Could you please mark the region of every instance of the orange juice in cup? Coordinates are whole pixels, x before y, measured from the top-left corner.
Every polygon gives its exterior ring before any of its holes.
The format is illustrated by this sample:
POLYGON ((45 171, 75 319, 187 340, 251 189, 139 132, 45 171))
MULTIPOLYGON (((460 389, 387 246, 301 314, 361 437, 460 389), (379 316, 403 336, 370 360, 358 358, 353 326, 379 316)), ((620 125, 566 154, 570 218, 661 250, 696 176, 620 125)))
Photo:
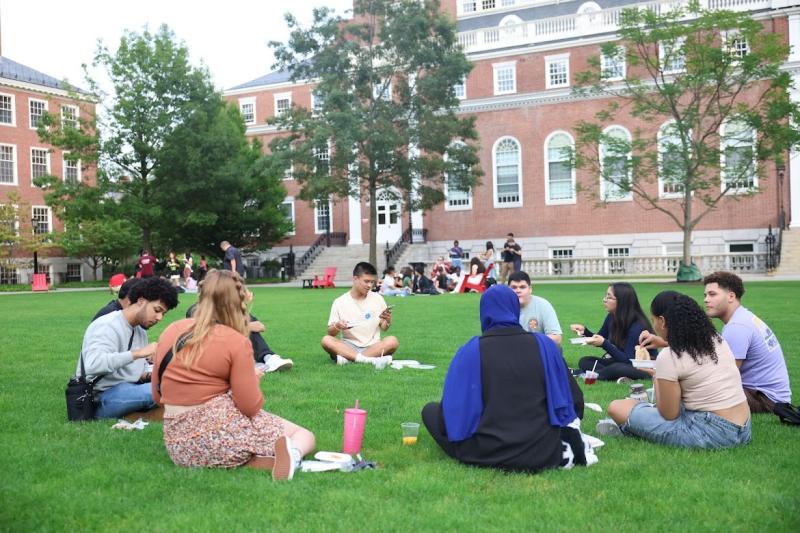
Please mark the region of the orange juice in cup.
POLYGON ((402 432, 402 444, 405 446, 411 446, 417 443, 419 428, 419 423, 410 422, 406 422, 401 424, 402 432))

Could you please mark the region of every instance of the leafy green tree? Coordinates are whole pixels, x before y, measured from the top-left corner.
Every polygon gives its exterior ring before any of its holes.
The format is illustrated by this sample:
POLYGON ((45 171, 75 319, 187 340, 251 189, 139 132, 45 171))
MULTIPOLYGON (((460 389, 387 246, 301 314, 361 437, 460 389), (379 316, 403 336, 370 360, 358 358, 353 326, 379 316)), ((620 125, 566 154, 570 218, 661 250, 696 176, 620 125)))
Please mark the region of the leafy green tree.
POLYGON ((139 245, 139 232, 129 221, 122 219, 105 219, 103 220, 84 220, 78 224, 68 225, 64 232, 59 233, 56 237, 55 242, 67 255, 80 258, 92 269, 94 279, 98 280, 98 272, 100 268, 107 265, 112 266, 117 265, 134 254, 139 245))
POLYGON ((603 195, 594 187, 582 190, 602 202, 628 194, 647 209, 659 212, 670 218, 683 232, 683 257, 679 279, 699 279, 700 273, 691 260, 691 234, 704 217, 718 207, 724 198, 741 198, 759 193, 755 177, 765 178, 763 162, 781 161, 788 149, 800 142, 800 133, 792 124, 800 119, 799 107, 790 100, 791 74, 781 69, 789 50, 781 35, 766 30, 763 22, 752 19, 748 13, 706 10, 694 2, 684 7, 673 7, 667 12, 633 8, 624 10, 620 18, 619 41, 602 45, 602 57, 592 58, 590 69, 577 75, 580 95, 610 96, 610 103, 591 121, 581 121, 576 127, 578 135, 573 160, 578 167, 587 168, 604 180, 603 195), (642 123, 629 138, 617 129, 603 129, 621 115, 627 115, 642 123), (627 67, 622 77, 621 58, 627 67))
POLYGON ((290 170, 302 186, 301 198, 311 201, 367 196, 370 208, 370 261, 376 263, 377 197, 403 201, 407 211, 429 209, 444 199, 444 182, 452 189, 465 190, 476 185, 480 174, 476 152, 474 118, 459 116, 454 86, 464 80, 472 67, 458 46, 456 28, 437 0, 356 0, 352 20, 344 20, 325 8, 315 10, 312 26, 304 30, 290 13, 285 16, 292 33, 287 44, 273 42, 278 67, 289 71, 294 81, 314 80, 314 110, 292 107, 271 121, 289 133, 270 142, 274 166, 290 170))
POLYGON ((17 192, 12 192, 8 194, 4 203, 0 203, 0 266, 9 267, 12 265, 11 259, 14 255, 14 251, 19 247, 22 241, 20 233, 20 204, 22 200, 17 192))

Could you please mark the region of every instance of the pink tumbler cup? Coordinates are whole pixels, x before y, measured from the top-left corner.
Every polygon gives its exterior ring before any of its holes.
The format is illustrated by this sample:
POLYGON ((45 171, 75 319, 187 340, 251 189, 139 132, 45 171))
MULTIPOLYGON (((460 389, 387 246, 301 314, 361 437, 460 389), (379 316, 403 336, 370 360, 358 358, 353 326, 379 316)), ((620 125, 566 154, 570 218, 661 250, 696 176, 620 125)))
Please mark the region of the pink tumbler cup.
POLYGON ((367 413, 365 410, 357 408, 346 408, 344 416, 344 433, 343 452, 347 454, 355 454, 359 453, 361 449, 367 413))

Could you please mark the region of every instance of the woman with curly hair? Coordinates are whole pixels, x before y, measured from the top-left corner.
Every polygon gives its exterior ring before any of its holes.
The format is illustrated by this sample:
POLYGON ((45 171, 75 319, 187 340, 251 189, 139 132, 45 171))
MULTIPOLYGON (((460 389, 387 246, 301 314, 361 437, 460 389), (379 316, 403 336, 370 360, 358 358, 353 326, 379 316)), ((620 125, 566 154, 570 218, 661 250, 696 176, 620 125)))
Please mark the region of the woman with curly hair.
MULTIPOLYGON (((629 382, 633 380, 649 379, 649 375, 633 367, 630 360, 635 358, 635 351, 642 331, 652 331, 652 327, 640 305, 636 292, 631 284, 623 282, 610 284, 603 299, 604 307, 608 314, 598 333, 594 333, 581 324, 571 324, 570 329, 580 336, 588 337, 586 344, 604 349, 605 353, 601 358, 589 356, 580 359, 578 365, 582 371, 597 370, 600 380, 619 380, 619 382, 629 382)), ((651 350, 651 358, 655 357, 656 352, 651 350)))
POLYGON ((656 405, 629 399, 612 401, 608 410, 614 422, 602 421, 597 430, 605 435, 623 433, 666 445, 705 449, 724 448, 747 444, 751 439, 751 424, 750 411, 742 388, 740 374, 729 346, 718 334, 706 314, 692 298, 672 291, 664 291, 657 296, 650 305, 656 332, 670 345, 658 354, 654 376, 656 405))
POLYGON ((165 406, 163 433, 168 453, 177 466, 234 468, 242 465, 271 470, 273 479, 291 479, 300 459, 315 448, 315 437, 310 431, 261 409, 264 401, 259 385, 259 376, 254 365, 253 350, 249 337, 248 292, 238 274, 230 271, 210 270, 203 281, 198 304, 193 317, 172 323, 159 338, 152 379, 153 400, 165 406), (163 374, 159 375, 162 362, 171 355, 163 374))

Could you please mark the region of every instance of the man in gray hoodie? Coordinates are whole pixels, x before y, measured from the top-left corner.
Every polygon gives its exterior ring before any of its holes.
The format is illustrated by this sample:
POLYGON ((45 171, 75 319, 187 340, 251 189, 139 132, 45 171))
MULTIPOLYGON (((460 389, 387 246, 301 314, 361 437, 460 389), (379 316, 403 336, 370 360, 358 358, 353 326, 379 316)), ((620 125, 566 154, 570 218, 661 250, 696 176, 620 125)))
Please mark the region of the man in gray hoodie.
MULTIPOLYGON (((164 278, 146 278, 131 290, 128 297, 132 303, 126 308, 100 317, 92 322, 85 332, 81 353, 88 380, 103 376, 95 385, 97 396, 96 418, 117 418, 132 412, 153 409, 156 405, 152 398, 149 374, 146 370, 146 358, 154 355, 157 343, 149 343, 146 330, 159 322, 167 311, 176 307, 178 302, 176 289, 164 278)), ((76 373, 80 374, 81 366, 79 358, 76 373)))

